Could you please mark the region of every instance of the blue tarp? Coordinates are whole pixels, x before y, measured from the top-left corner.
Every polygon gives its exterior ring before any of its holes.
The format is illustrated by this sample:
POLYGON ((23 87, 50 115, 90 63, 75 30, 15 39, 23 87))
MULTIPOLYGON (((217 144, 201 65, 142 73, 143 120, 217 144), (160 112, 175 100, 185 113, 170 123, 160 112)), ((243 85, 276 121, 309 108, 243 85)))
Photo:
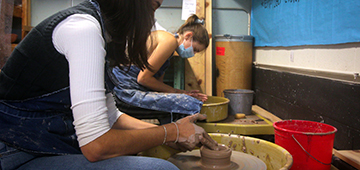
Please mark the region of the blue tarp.
POLYGON ((255 46, 259 47, 264 46, 288 46, 311 45, 340 44, 339 43, 360 42, 360 0, 252 0, 251 23, 251 35, 255 37, 255 46))

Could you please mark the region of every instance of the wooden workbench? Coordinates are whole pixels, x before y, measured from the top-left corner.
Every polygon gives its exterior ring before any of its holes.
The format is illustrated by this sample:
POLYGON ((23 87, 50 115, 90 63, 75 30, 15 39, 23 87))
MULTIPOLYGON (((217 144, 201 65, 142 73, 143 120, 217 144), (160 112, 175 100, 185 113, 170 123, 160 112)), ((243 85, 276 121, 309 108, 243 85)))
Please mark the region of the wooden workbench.
POLYGON ((334 149, 333 151, 334 155, 350 165, 357 169, 360 169, 360 150, 336 150, 334 149))

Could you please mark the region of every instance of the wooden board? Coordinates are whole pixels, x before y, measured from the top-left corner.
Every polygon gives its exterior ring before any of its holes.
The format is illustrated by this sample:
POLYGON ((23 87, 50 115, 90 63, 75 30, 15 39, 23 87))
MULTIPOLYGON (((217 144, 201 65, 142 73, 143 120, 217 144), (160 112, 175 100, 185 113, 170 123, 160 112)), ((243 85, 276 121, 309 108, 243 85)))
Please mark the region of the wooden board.
POLYGON ((198 90, 202 93, 204 93, 205 92, 204 79, 205 78, 204 73, 205 75, 204 58, 206 56, 197 54, 193 57, 188 59, 185 59, 185 90, 188 91, 194 90, 198 90))
POLYGON ((15 5, 14 8, 13 12, 13 16, 16 17, 21 18, 22 16, 22 6, 20 5, 15 5))
POLYGON ((25 37, 30 30, 26 29, 25 30, 25 26, 27 28, 30 26, 31 26, 31 0, 22 0, 22 40, 25 37))
POLYGON ((206 50, 205 55, 205 94, 210 95, 208 96, 213 96, 213 61, 212 42, 213 40, 211 34, 212 36, 212 0, 206 0, 205 5, 205 18, 207 18, 205 21, 205 25, 209 34, 210 38, 210 42, 209 46, 206 50))
MULTIPOLYGON (((202 93, 205 93, 205 52, 201 52, 203 53, 197 54, 193 57, 185 60, 185 90, 187 91, 194 90, 198 90, 202 93)), ((205 0, 197 0, 197 4, 196 13, 199 18, 205 18, 205 0)))
POLYGON ((280 121, 283 120, 278 117, 274 115, 262 108, 256 105, 253 105, 252 108, 252 112, 253 112, 260 115, 268 120, 270 120, 272 122, 280 121))
POLYGON ((16 44, 11 44, 11 51, 15 50, 13 49, 18 45, 16 44))
POLYGON ((358 169, 360 169, 360 150, 334 150, 334 155, 339 158, 346 162, 352 166, 358 169))

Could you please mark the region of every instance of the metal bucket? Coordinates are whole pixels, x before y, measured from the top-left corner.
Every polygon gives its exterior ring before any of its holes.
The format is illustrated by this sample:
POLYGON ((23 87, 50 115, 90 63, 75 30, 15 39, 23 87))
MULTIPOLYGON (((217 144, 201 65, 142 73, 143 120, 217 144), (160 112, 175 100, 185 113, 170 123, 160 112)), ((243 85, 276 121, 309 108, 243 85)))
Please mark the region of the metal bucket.
POLYGON ((230 114, 234 115, 238 113, 242 113, 246 115, 250 115, 251 114, 253 99, 254 91, 245 89, 227 89, 223 91, 225 98, 228 98, 230 101, 228 107, 229 114, 230 114))

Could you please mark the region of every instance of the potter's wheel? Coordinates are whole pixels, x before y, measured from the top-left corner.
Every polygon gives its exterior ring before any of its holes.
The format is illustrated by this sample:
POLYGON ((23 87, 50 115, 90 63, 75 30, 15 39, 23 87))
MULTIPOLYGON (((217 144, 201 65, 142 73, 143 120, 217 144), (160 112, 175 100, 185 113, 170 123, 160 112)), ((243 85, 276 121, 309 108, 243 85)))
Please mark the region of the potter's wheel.
MULTIPOLYGON (((201 158, 200 154, 200 150, 192 150, 194 151, 183 153, 179 153, 172 156, 167 160, 169 161, 176 165, 179 169, 184 170, 198 170, 209 169, 218 170, 223 169, 225 168, 214 168, 204 167, 200 162, 201 158)), ((232 151, 231 159, 231 165, 225 169, 238 170, 255 170, 253 169, 262 170, 266 170, 267 168, 264 162, 258 158, 254 156, 241 152, 236 151, 232 151)))

